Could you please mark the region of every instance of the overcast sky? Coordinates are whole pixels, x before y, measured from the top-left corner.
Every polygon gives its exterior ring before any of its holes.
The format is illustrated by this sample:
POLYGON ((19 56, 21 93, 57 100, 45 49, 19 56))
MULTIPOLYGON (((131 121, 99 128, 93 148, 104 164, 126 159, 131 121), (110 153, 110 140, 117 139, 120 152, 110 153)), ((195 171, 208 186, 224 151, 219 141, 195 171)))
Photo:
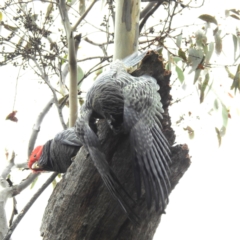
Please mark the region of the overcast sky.
MULTIPOLYGON (((240 176, 239 172, 240 166, 239 152, 240 118, 240 97, 230 98, 228 94, 231 81, 225 72, 219 69, 218 75, 214 71, 215 88, 216 92, 226 103, 231 112, 226 135, 223 139, 222 146, 219 148, 214 127, 221 123, 221 113, 215 112, 209 112, 212 107, 214 100, 217 96, 213 94, 209 96, 203 104, 199 105, 199 97, 196 93, 196 86, 191 85, 193 76, 189 74, 187 90, 180 87, 174 90, 172 96, 188 96, 178 104, 173 105, 170 111, 172 118, 172 123, 177 135, 177 143, 188 143, 192 164, 182 179, 170 195, 170 201, 154 239, 169 240, 175 239, 194 240, 206 240, 223 239, 240 240, 239 226, 240 222, 240 195, 239 190, 240 176), (196 132, 193 141, 188 138, 187 132, 182 129, 187 126, 191 126, 196 132), (185 114, 183 125, 180 129, 176 123, 182 114, 185 114), (187 117, 189 111, 193 113, 191 117, 187 117)), ((27 142, 31 132, 31 128, 39 111, 44 106, 43 101, 47 102, 51 95, 44 85, 40 85, 29 76, 24 76, 24 80, 18 85, 17 106, 19 122, 17 124, 4 120, 6 116, 12 109, 14 94, 13 88, 15 87, 17 73, 12 71, 11 67, 0 68, 0 75, 3 80, 0 97, 1 108, 0 117, 0 128, 2 136, 0 140, 1 147, 8 142, 18 147, 18 159, 25 158, 27 149, 27 142)), ((53 186, 49 186, 27 214, 14 232, 12 239, 40 240, 39 231, 42 216, 53 186)), ((189 11, 188 15, 182 15, 183 21, 198 21, 197 16, 206 13, 218 16, 224 16, 224 10, 240 6, 234 0, 224 1, 208 0, 202 10, 189 11)), ((43 143, 49 138, 53 137, 61 128, 59 121, 54 121, 50 128, 49 123, 53 120, 57 110, 53 108, 44 121, 42 127, 43 131, 38 138, 38 143, 43 143)), ((23 207, 30 197, 50 174, 43 174, 33 190, 27 189, 17 197, 19 212, 23 207)), ((14 169, 15 182, 19 181, 27 174, 14 169)), ((226 54, 229 48, 223 45, 223 50, 226 54)), ((222 58, 226 56, 223 52, 222 58)))

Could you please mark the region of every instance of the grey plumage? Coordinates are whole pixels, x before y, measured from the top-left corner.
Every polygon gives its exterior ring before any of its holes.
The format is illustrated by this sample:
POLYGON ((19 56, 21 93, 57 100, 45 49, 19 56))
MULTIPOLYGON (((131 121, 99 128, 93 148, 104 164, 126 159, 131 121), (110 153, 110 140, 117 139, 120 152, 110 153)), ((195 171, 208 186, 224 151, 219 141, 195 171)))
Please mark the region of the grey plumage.
POLYGON ((169 174, 170 152, 168 143, 161 130, 161 120, 163 111, 159 93, 158 94, 159 87, 153 77, 146 75, 138 77, 131 76, 127 71, 126 67, 139 60, 139 56, 135 54, 129 57, 124 61, 118 60, 111 64, 110 69, 99 76, 87 94, 85 102, 81 108, 79 117, 75 126, 76 133, 89 152, 93 161, 109 191, 119 202, 126 213, 131 218, 134 213, 128 205, 123 196, 126 192, 119 182, 116 176, 108 164, 104 153, 101 148, 98 138, 91 125, 94 120, 98 118, 105 118, 110 127, 116 134, 120 132, 128 135, 130 139, 132 155, 134 162, 134 173, 136 182, 137 194, 140 198, 141 192, 141 177, 143 181, 146 194, 147 205, 150 209, 153 200, 157 209, 164 211, 170 189, 169 174))
POLYGON ((72 158, 76 156, 77 153, 82 145, 79 139, 76 135, 73 127, 63 131, 57 134, 53 139, 46 142, 43 147, 42 153, 40 157, 37 161, 37 169, 34 170, 43 171, 41 170, 48 171, 53 171, 61 173, 65 173, 72 162, 72 158))

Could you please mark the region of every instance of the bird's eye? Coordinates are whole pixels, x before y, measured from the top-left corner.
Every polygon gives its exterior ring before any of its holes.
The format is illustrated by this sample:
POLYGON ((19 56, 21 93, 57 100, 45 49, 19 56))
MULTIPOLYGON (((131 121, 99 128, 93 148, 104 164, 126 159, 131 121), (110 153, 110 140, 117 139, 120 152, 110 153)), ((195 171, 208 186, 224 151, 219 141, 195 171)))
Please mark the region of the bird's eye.
POLYGON ((32 157, 36 158, 36 154, 32 157))

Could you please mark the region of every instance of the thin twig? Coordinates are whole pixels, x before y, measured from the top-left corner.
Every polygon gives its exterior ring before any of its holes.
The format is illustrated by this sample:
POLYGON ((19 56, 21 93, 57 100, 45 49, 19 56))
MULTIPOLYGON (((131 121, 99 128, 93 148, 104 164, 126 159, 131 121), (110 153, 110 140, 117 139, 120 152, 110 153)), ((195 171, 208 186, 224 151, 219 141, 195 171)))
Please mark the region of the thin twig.
POLYGON ((3 240, 9 240, 13 232, 21 220, 30 208, 32 205, 37 199, 41 194, 47 187, 55 178, 58 174, 59 173, 53 173, 49 178, 40 188, 33 196, 17 217, 10 228, 9 228, 8 232, 4 238, 3 240))
POLYGON ((159 2, 148 12, 147 13, 143 19, 142 20, 139 26, 139 33, 141 33, 141 31, 146 22, 151 15, 158 9, 161 4, 162 4, 163 0, 159 2))
POLYGON ((152 8, 156 3, 157 2, 152 2, 148 3, 148 4, 140 13, 140 20, 146 16, 146 15, 152 8))
POLYGON ((35 73, 40 76, 41 76, 42 80, 43 79, 50 89, 52 91, 54 99, 54 102, 57 108, 59 116, 60 121, 63 127, 63 129, 66 129, 67 127, 64 121, 61 109, 59 107, 58 100, 55 90, 51 84, 50 83, 48 79, 48 75, 47 75, 44 70, 44 73, 43 71, 38 64, 34 58, 30 57, 29 57, 35 64, 36 66, 39 70, 41 74, 39 74, 36 70, 35 73))
POLYGON ((100 57, 101 60, 105 59, 103 60, 107 60, 111 58, 112 58, 112 54, 111 56, 106 56, 108 57, 102 56, 98 56, 90 57, 78 60, 77 61, 77 62, 81 62, 94 59, 99 59, 100 57))
POLYGON ((97 1, 98 0, 94 0, 88 8, 84 13, 75 24, 71 29, 72 32, 75 31, 78 26, 81 22, 87 15, 97 1))

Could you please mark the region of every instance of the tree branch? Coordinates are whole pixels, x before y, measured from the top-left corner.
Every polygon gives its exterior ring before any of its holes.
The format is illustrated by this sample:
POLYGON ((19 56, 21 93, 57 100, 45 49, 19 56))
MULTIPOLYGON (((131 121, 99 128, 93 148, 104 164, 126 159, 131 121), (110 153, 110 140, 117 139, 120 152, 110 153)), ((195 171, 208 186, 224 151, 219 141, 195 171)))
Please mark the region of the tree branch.
POLYGON ((93 0, 93 1, 86 11, 84 13, 75 24, 72 28, 71 30, 72 32, 76 30, 77 27, 81 22, 87 15, 94 5, 98 0, 93 0))
POLYGON ((31 134, 28 146, 28 157, 29 157, 34 148, 37 137, 40 130, 40 127, 43 120, 46 115, 52 106, 54 102, 54 98, 52 98, 47 104, 44 108, 40 113, 37 118, 36 122, 33 127, 32 134, 31 134))
POLYGON ((114 54, 113 58, 114 60, 118 59, 122 59, 128 56, 137 51, 138 47, 139 27, 140 1, 141 0, 126 0, 122 1, 116 1, 116 13, 115 24, 114 47, 114 54))
POLYGON ((49 81, 48 76, 41 68, 34 58, 30 57, 29 57, 35 64, 35 65, 39 70, 40 74, 35 71, 37 75, 38 74, 43 79, 48 86, 52 92, 54 100, 54 102, 57 108, 60 121, 62 125, 63 129, 66 129, 67 127, 65 123, 63 118, 62 111, 59 106, 58 101, 58 100, 55 90, 52 85, 51 85, 49 81))
POLYGON ((140 16, 140 20, 146 16, 146 15, 152 8, 156 3, 157 2, 152 2, 148 3, 148 5, 141 11, 140 16))
MULTIPOLYGON (((73 33, 74 29, 71 29, 70 21, 69 21, 65 0, 60 0, 59 3, 59 9, 62 20, 66 34, 68 42, 68 57, 69 61, 70 77, 69 98, 69 127, 75 126, 74 125, 77 118, 78 112, 77 91, 77 64, 76 57, 75 42, 73 33)), ((87 10, 80 19, 87 14, 87 10)))
POLYGON ((1 178, 6 179, 7 177, 10 173, 13 166, 14 166, 15 153, 13 150, 11 158, 9 161, 8 165, 6 166, 1 174, 1 178))
MULTIPOLYGON (((49 178, 41 187, 33 196, 26 206, 25 206, 21 212, 17 217, 9 229, 6 235, 3 240, 9 240, 12 234, 16 227, 27 212, 30 208, 32 205, 41 194, 47 187, 55 178, 58 174, 57 173, 53 173, 49 178)), ((37 177, 39 175, 37 174, 33 174, 37 177)))
POLYGON ((151 10, 146 13, 144 18, 142 20, 139 26, 139 33, 141 33, 143 27, 147 21, 150 16, 158 9, 161 4, 162 4, 163 0, 162 0, 158 2, 151 10))

